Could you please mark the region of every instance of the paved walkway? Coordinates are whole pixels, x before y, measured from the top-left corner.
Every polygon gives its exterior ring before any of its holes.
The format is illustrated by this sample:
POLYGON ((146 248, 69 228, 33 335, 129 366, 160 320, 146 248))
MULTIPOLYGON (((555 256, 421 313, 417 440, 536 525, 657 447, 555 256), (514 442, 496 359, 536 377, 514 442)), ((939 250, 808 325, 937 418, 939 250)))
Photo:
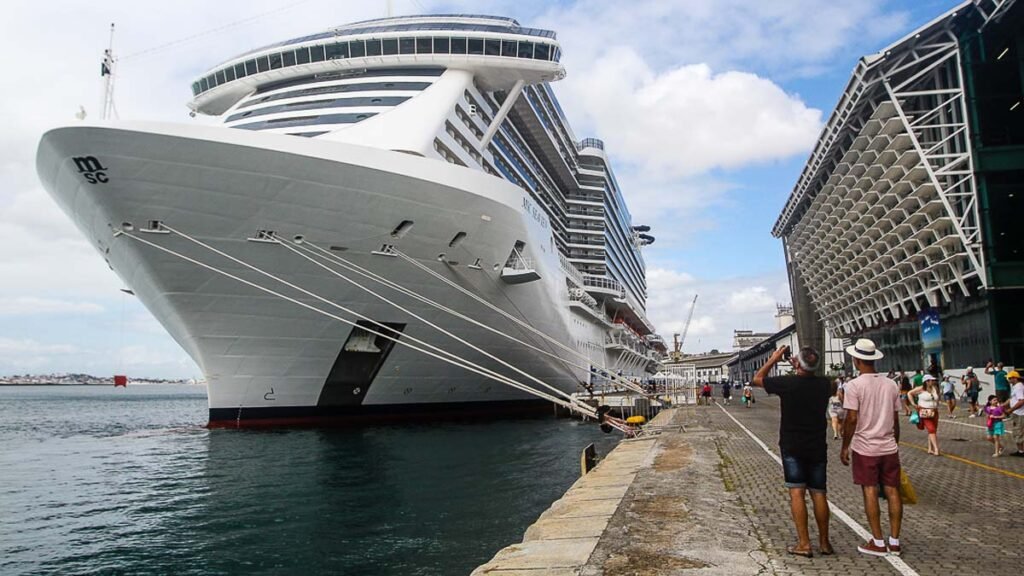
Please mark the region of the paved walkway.
MULTIPOLYGON (((685 426, 685 431, 668 431, 652 439, 621 443, 595 470, 580 480, 526 532, 523 542, 506 547, 473 574, 501 576, 823 575, 900 574, 911 576, 1017 575, 1024 559, 1024 457, 993 458, 980 419, 941 420, 939 431, 944 456, 926 455, 924 432, 905 426, 900 456, 921 502, 904 508, 903 557, 880 558, 862 555, 855 549, 868 535, 860 489, 852 484, 850 469, 838 462, 839 441, 830 439, 829 494, 833 512, 831 527, 836 556, 807 558, 786 555, 785 548, 796 540, 777 454, 779 400, 760 393, 754 409, 740 405, 682 406, 659 415, 659 422, 685 426)), ((812 543, 817 540, 812 521, 812 543)))
MULTIPOLYGON (((795 558, 784 553, 786 545, 795 540, 780 466, 749 434, 753 434, 777 455, 779 399, 761 394, 753 408, 748 409, 735 402, 730 406, 688 407, 683 410, 693 423, 726 433, 717 438, 725 464, 723 468, 725 483, 737 492, 770 559, 770 574, 809 574, 916 573, 924 575, 1020 574, 1024 557, 1024 458, 1009 457, 993 458, 981 418, 966 418, 964 413, 954 420, 943 417, 939 426, 941 457, 926 454, 926 433, 908 425, 902 426, 901 459, 919 498, 919 504, 905 507, 903 533, 901 537, 903 566, 893 566, 884 559, 861 556, 855 546, 864 539, 833 516, 832 527, 836 557, 795 558)), ((860 489, 852 484, 850 469, 838 462, 840 440, 830 440, 829 467, 829 497, 834 506, 847 513, 863 532, 867 526, 860 489)), ((709 539, 714 537, 715 527, 708 527, 709 539)))

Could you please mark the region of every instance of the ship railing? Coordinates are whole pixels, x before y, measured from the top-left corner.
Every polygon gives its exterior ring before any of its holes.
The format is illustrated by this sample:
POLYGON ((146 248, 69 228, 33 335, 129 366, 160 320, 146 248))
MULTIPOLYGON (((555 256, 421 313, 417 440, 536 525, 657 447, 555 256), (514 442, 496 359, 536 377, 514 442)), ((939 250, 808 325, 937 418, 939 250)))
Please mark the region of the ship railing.
POLYGON ((608 290, 617 292, 622 297, 624 290, 621 284, 615 280, 610 278, 585 275, 583 279, 585 286, 595 288, 608 290))
POLYGON ((569 244, 589 246, 606 246, 606 242, 604 238, 599 236, 598 237, 590 236, 579 236, 571 235, 566 238, 566 242, 569 244))
POLYGON ((563 255, 559 253, 559 259, 562 270, 570 280, 574 282, 578 286, 584 286, 584 281, 582 273, 563 255))
POLYGON ((518 271, 535 270, 536 268, 535 264, 532 258, 522 256, 517 253, 508 258, 504 266, 506 268, 518 271))
POLYGON ((604 143, 602 140, 595 138, 589 137, 583 139, 577 143, 577 149, 582 150, 589 147, 598 148, 596 149, 604 150, 604 143))
POLYGON ((588 208, 582 207, 570 206, 567 211, 569 215, 595 216, 602 217, 606 214, 603 209, 596 208, 588 208))

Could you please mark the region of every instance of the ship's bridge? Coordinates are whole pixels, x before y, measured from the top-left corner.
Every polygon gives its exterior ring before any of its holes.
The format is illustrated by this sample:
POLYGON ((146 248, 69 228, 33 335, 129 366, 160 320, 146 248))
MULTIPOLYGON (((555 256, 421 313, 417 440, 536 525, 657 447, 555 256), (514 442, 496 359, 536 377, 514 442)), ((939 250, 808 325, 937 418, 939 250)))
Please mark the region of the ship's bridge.
POLYGON ((561 51, 553 31, 521 27, 517 21, 511 18, 471 15, 435 15, 386 18, 350 24, 264 47, 236 57, 213 68, 192 84, 193 99, 188 106, 198 113, 219 115, 262 85, 326 73, 377 68, 432 66, 466 70, 472 73, 480 87, 489 91, 509 90, 520 79, 527 85, 558 80, 564 77, 565 71, 560 62, 561 51))

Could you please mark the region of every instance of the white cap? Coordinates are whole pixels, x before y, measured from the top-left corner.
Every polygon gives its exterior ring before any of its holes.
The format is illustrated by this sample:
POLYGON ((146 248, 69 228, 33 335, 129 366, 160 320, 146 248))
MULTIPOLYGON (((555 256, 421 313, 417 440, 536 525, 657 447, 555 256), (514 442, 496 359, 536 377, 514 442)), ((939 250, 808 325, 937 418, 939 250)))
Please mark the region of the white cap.
POLYGON ((933 381, 937 379, 933 376, 934 375, 928 374, 923 377, 923 381, 933 381))

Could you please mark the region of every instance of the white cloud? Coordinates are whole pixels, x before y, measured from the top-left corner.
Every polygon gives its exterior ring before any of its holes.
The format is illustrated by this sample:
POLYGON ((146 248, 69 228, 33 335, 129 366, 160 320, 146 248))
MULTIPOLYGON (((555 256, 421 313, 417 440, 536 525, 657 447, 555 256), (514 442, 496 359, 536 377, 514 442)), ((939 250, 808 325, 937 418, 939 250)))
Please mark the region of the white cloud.
POLYGON ((772 311, 778 300, 771 296, 766 288, 762 286, 750 286, 731 293, 728 300, 730 306, 733 310, 743 313, 772 311))
POLYGON ((716 68, 758 70, 784 75, 813 73, 841 51, 854 49, 864 53, 878 49, 877 44, 908 28, 908 14, 886 9, 886 0, 863 0, 855 2, 836 2, 832 0, 773 0, 769 2, 751 2, 747 0, 636 0, 626 3, 614 0, 587 0, 548 8, 536 23, 557 30, 567 58, 574 64, 593 60, 598 54, 625 46, 632 46, 657 68, 705 62, 716 68))
POLYGON ((707 64, 681 66, 659 73, 652 70, 640 56, 628 48, 604 55, 566 84, 564 94, 573 101, 576 114, 585 116, 583 123, 602 135, 616 159, 639 166, 645 173, 659 174, 666 178, 705 173, 716 168, 735 168, 806 152, 816 140, 821 128, 821 111, 809 108, 797 97, 787 93, 771 81, 753 74, 733 71, 715 74, 707 64))
POLYGON ((20 316, 54 314, 95 314, 103 311, 103 307, 93 302, 73 301, 33 297, 13 297, 11 298, 0 298, 0 316, 20 316))
POLYGON ((0 337, 0 373, 17 373, 37 370, 50 371, 59 357, 77 354, 81 351, 77 346, 68 344, 45 344, 29 338, 17 339, 0 337))
POLYGON ((694 295, 698 297, 683 349, 689 353, 718 349, 723 351, 732 350, 732 330, 749 329, 760 331, 774 331, 775 303, 788 303, 790 299, 784 273, 752 277, 741 277, 713 280, 699 279, 689 274, 662 267, 648 268, 647 278, 650 292, 647 303, 648 315, 668 342, 672 342, 672 335, 683 331, 694 295))

